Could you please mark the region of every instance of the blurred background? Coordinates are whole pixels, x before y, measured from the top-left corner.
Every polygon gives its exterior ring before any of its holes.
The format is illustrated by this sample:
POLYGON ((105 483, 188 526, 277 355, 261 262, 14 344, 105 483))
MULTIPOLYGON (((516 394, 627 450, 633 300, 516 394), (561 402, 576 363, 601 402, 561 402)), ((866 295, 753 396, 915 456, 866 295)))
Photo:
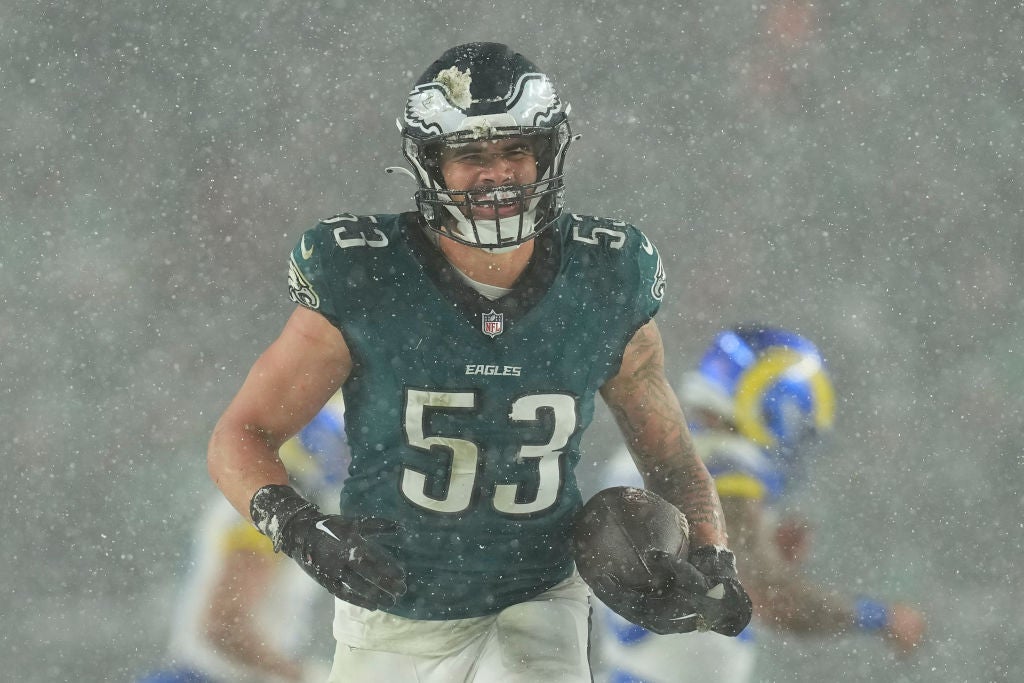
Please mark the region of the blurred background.
MULTIPOLYGON (((398 212, 412 207, 412 183, 382 172, 403 162, 395 123, 411 83, 447 46, 492 39, 515 46, 549 73, 573 108, 573 127, 582 137, 569 152, 568 209, 635 222, 650 235, 667 263, 670 290, 659 318, 674 377, 693 364, 717 328, 758 319, 790 327, 819 342, 840 392, 838 433, 798 503, 818 529, 811 571, 824 582, 914 601, 929 615, 931 641, 912 662, 897 661, 877 638, 816 639, 765 638, 760 663, 763 681, 817 681, 842 671, 848 681, 1023 681, 1024 379, 1021 279, 1024 269, 1024 100, 1024 9, 1014 0, 844 0, 642 4, 557 0, 541 3, 336 1, 16 2, 0 8, 0 302, 0 412, 6 431, 0 493, 8 530, 0 557, 0 657, 6 678, 21 681, 125 681, 160 660, 198 506, 214 491, 205 471, 205 445, 215 420, 293 307, 286 295, 286 257, 301 231, 334 212, 398 212)), ((581 476, 587 487, 616 432, 603 408, 588 438, 581 476)))

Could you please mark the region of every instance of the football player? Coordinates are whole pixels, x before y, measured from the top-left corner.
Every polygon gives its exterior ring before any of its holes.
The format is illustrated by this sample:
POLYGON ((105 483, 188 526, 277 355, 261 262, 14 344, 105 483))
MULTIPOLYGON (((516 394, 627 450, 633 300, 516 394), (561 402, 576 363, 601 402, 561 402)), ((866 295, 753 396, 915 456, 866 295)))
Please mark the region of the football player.
MULTIPOLYGON (((272 544, 232 507, 223 496, 217 495, 210 503, 197 526, 191 560, 172 627, 166 668, 144 676, 137 683, 224 683, 242 681, 257 683, 322 683, 329 671, 325 661, 314 659, 301 645, 308 634, 313 605, 323 592, 296 564, 273 552, 272 544)), ((339 393, 294 437, 284 444, 279 453, 293 484, 311 498, 334 506, 350 459, 344 429, 344 405, 339 393)))
POLYGON ((731 633, 749 621, 749 601, 738 582, 712 480, 692 448, 682 411, 664 375, 662 342, 654 318, 665 292, 665 273, 655 245, 631 224, 564 212, 564 163, 571 140, 568 108, 540 68, 503 44, 473 43, 448 49, 415 81, 400 124, 405 152, 418 186, 415 211, 369 215, 338 214, 304 233, 291 254, 289 284, 296 308, 279 336, 260 357, 213 432, 208 459, 211 476, 236 508, 336 596, 334 681, 376 681, 378 666, 400 667, 401 679, 424 681, 588 681, 588 589, 575 572, 569 545, 569 522, 582 504, 575 476, 582 433, 592 420, 598 391, 610 407, 651 488, 688 514, 696 553, 689 558, 661 558, 663 575, 687 572, 687 585, 655 602, 632 601, 633 617, 660 629, 694 629, 694 605, 714 590, 701 615, 708 627, 731 633), (339 387, 344 394, 352 465, 341 495, 341 515, 324 514, 290 488, 275 451, 339 387))
MULTIPOLYGON (((866 595, 849 595, 813 583, 798 567, 808 551, 808 526, 804 520, 777 517, 778 504, 803 477, 803 470, 834 422, 835 402, 833 385, 818 348, 805 337, 778 327, 746 324, 717 333, 695 370, 685 373, 679 394, 699 453, 713 477, 722 502, 733 548, 742 561, 739 575, 753 600, 757 620, 734 640, 699 636, 658 636, 626 622, 607 610, 599 610, 600 633, 598 658, 607 668, 607 681, 642 681, 646 683, 684 683, 688 681, 741 683, 752 680, 755 661, 754 624, 800 635, 832 635, 859 631, 881 635, 900 653, 910 653, 921 642, 925 624, 921 613, 905 604, 884 602, 866 595)), ((627 454, 620 454, 609 462, 605 480, 608 485, 631 484, 639 477, 627 454)))

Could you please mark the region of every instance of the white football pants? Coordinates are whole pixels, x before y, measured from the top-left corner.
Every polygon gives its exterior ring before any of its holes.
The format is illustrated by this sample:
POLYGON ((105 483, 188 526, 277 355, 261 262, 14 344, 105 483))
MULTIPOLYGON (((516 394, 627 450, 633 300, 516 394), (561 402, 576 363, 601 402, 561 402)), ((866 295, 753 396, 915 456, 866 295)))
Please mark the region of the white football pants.
POLYGON ((588 653, 590 603, 588 589, 578 576, 574 575, 530 601, 511 606, 494 615, 447 621, 411 620, 377 611, 373 612, 336 600, 334 630, 337 646, 329 683, 382 683, 386 681, 406 681, 423 683, 591 683, 588 653))

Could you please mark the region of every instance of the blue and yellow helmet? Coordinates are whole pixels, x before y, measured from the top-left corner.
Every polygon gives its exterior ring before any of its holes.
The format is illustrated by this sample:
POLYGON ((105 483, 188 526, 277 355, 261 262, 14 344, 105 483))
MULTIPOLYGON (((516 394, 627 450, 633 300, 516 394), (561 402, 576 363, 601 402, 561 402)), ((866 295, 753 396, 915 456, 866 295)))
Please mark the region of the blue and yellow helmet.
POLYGON ((772 326, 749 324, 725 330, 717 334, 699 362, 698 370, 685 374, 679 395, 684 406, 709 409, 730 421, 741 435, 767 450, 795 453, 814 439, 830 430, 835 419, 835 393, 822 356, 814 344, 799 334, 772 326))
POLYGON ((347 475, 350 455, 345 429, 343 400, 339 391, 301 431, 281 447, 279 454, 289 474, 304 492, 309 493, 339 488, 347 475))

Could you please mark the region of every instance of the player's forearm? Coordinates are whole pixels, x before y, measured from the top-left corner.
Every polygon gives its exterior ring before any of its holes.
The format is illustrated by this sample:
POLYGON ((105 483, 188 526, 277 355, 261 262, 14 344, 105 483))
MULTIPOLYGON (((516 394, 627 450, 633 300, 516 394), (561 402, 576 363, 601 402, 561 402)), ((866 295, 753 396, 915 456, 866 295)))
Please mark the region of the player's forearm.
POLYGON ((917 610, 900 603, 890 604, 862 596, 856 598, 813 585, 798 577, 779 582, 775 585, 750 591, 756 611, 762 622, 777 629, 798 634, 825 636, 854 632, 872 633, 883 637, 901 655, 911 654, 919 645, 925 634, 925 619, 917 610))
MULTIPOLYGON (((853 629, 856 625, 856 615, 852 600, 836 591, 826 589, 810 582, 798 574, 793 574, 787 577, 780 576, 771 581, 747 581, 755 607, 755 611, 764 622, 777 629, 804 634, 829 635, 840 633, 853 629)), ((747 564, 741 569, 755 569, 747 564)))
POLYGON ((634 381, 630 390, 634 400, 626 404, 610 404, 624 438, 643 478, 646 486, 681 509, 686 515, 690 525, 691 545, 727 545, 725 524, 720 502, 712 480, 695 450, 676 398, 669 386, 663 379, 652 378, 648 381, 641 377, 634 381))
POLYGON ((248 520, 250 515, 250 502, 254 493, 263 486, 270 484, 288 484, 288 473, 277 455, 278 439, 253 425, 239 424, 225 416, 217 426, 210 440, 207 457, 208 471, 214 482, 239 513, 248 520))
POLYGON ((690 522, 691 546, 712 545, 727 545, 725 523, 717 493, 710 476, 695 450, 678 399, 664 375, 664 349, 657 326, 652 321, 638 330, 627 346, 619 373, 602 388, 602 395, 612 411, 629 449, 647 486, 682 510, 690 522))
MULTIPOLYGON (((729 527, 732 548, 740 559, 740 576, 754 603, 756 612, 764 623, 779 630, 808 635, 832 635, 852 630, 881 631, 886 625, 889 610, 882 603, 861 599, 813 582, 796 566, 780 553, 775 535, 776 523, 765 516, 763 501, 727 495, 722 501, 729 527)), ((912 634, 908 639, 915 643, 917 638, 912 634)))
POLYGON ((677 506, 686 514, 690 529, 690 542, 692 547, 707 545, 727 546, 727 534, 720 502, 711 478, 702 462, 694 452, 688 434, 678 436, 661 454, 643 453, 643 446, 637 449, 638 456, 645 464, 641 471, 646 486, 677 506))

